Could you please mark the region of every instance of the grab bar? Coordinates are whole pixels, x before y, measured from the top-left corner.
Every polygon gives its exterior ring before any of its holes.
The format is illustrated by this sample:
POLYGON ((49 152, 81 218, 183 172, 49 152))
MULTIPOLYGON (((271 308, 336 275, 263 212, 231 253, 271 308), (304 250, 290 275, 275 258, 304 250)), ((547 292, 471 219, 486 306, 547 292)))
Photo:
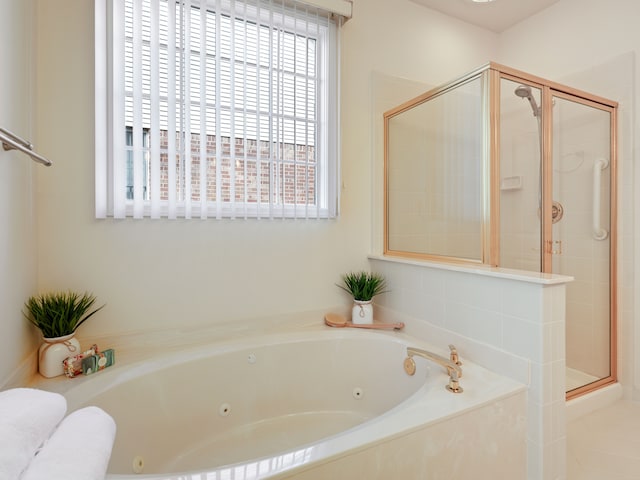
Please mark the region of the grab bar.
POLYGON ((608 231, 600 226, 600 207, 601 172, 608 167, 609 161, 605 158, 599 158, 594 161, 593 178, 593 226, 592 224, 593 232, 593 238, 597 240, 605 240, 608 236, 608 231))
POLYGON ((52 162, 33 151, 34 146, 30 142, 25 140, 11 132, 3 128, 0 128, 0 140, 5 151, 15 149, 24 153, 33 159, 33 160, 46 166, 51 166, 52 162))

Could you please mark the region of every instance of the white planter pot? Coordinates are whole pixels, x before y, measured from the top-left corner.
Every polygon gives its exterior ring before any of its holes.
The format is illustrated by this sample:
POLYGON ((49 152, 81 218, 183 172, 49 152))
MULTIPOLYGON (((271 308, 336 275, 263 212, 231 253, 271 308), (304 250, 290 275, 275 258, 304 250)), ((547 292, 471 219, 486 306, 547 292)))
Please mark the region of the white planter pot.
POLYGON ((373 324, 373 305, 372 301, 362 301, 354 300, 354 304, 352 310, 352 323, 357 324, 373 324))
POLYGON ((70 356, 77 355, 80 351, 80 345, 77 339, 74 338, 74 334, 53 338, 44 338, 44 343, 40 346, 38 354, 38 362, 40 374, 48 378, 59 376, 64 374, 63 361, 70 356))

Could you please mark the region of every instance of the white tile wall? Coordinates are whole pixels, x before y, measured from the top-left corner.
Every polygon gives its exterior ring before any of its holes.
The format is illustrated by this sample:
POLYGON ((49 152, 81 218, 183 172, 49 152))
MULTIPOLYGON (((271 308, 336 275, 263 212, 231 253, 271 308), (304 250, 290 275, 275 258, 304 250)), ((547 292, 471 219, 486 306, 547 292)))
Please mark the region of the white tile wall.
POLYGON ((527 398, 527 480, 557 480, 566 478, 565 377, 565 320, 566 284, 572 278, 546 275, 519 275, 509 270, 454 267, 431 263, 419 263, 371 256, 372 269, 386 275, 389 291, 375 299, 379 315, 388 320, 403 318, 407 324, 407 333, 424 338, 444 348, 450 343, 456 344, 460 354, 487 368, 528 385, 527 398))

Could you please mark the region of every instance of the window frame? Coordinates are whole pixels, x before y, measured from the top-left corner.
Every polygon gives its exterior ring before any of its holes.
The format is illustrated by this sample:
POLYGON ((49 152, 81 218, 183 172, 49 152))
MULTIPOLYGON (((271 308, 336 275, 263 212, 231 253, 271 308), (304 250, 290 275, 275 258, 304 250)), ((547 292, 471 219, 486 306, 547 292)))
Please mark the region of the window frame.
MULTIPOLYGON (((268 202, 225 202, 207 201, 204 214, 200 210, 200 201, 178 200, 172 210, 168 200, 160 200, 154 207, 151 200, 128 199, 125 190, 118 196, 115 178, 125 178, 126 161, 120 155, 126 156, 125 135, 116 135, 116 125, 124 125, 124 88, 114 88, 114 77, 124 81, 124 62, 116 62, 117 57, 124 59, 123 50, 113 38, 123 38, 124 26, 113 20, 123 14, 124 0, 95 0, 95 167, 95 212, 96 218, 152 217, 158 218, 336 218, 339 213, 339 158, 340 154, 339 99, 339 22, 328 21, 317 41, 317 50, 327 50, 317 53, 319 72, 326 72, 331 68, 331 74, 322 73, 317 94, 316 116, 318 124, 315 147, 317 158, 316 168, 317 184, 315 195, 318 203, 287 204, 268 202)), ((199 177, 192 177, 191 184, 196 185, 199 177)), ((271 181, 268 188, 274 188, 271 181)))

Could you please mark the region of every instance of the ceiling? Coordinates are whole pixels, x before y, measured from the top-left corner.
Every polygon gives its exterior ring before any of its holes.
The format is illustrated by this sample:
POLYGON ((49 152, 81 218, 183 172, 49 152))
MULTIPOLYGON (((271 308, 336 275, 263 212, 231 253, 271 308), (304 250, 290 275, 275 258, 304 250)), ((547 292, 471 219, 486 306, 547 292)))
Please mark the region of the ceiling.
POLYGON ((470 0, 409 0, 413 2, 467 22, 490 30, 499 33, 559 1, 560 0, 499 0, 489 3, 475 3, 470 0))

